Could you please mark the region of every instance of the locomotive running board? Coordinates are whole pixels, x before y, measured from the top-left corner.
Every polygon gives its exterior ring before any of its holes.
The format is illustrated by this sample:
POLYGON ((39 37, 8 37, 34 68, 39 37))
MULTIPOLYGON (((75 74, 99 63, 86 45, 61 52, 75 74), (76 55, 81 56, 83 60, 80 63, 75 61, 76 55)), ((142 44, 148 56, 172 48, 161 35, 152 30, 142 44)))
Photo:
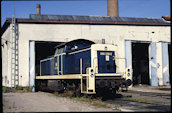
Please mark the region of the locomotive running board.
POLYGON ((46 75, 38 76, 37 75, 35 79, 55 79, 53 80, 57 79, 55 80, 62 79, 80 79, 81 81, 81 93, 89 94, 93 94, 97 93, 95 91, 95 77, 88 76, 90 75, 88 74, 77 74, 73 75, 52 75, 46 76, 48 75, 44 76, 46 75), (82 84, 86 84, 86 86, 84 85, 82 84))
POLYGON ((77 75, 48 75, 36 76, 36 79, 81 79, 81 75, 79 74, 75 74, 77 75))

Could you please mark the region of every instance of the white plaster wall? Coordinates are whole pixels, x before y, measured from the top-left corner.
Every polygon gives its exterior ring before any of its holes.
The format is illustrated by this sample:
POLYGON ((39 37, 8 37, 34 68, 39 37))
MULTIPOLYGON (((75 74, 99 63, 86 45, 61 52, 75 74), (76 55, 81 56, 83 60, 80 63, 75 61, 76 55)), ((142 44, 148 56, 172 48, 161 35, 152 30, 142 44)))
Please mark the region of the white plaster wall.
POLYGON ((4 47, 1 46, 2 54, 2 86, 5 86, 10 87, 11 85, 11 64, 10 66, 11 62, 11 48, 10 50, 11 44, 11 26, 9 26, 4 33, 1 38, 1 45, 4 45, 4 47), (5 43, 7 40, 7 44, 5 43))
MULTIPOLYGON (((156 42, 161 41, 170 42, 170 27, 168 26, 132 26, 110 25, 89 25, 69 24, 19 24, 19 67, 20 85, 24 86, 28 86, 29 84, 29 40, 42 41, 52 41, 63 42, 67 40, 68 38, 68 41, 75 39, 79 39, 81 38, 91 40, 100 43, 102 38, 104 38, 107 44, 108 43, 112 43, 117 46, 118 52, 120 58, 125 58, 125 40, 149 41, 153 41, 156 42)), ((125 70, 125 62, 126 61, 123 60, 119 61, 120 67, 119 71, 124 72, 125 70)))

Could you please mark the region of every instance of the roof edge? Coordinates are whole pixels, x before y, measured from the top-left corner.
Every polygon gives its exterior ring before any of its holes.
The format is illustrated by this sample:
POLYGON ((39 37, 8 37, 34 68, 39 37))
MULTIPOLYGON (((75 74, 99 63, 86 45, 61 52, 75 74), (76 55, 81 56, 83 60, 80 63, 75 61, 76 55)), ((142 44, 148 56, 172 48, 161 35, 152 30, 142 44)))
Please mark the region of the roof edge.
MULTIPOLYGON (((124 21, 126 22, 122 21, 83 21, 79 20, 79 21, 74 20, 76 21, 68 20, 53 20, 37 19, 29 19, 21 18, 17 18, 16 21, 16 23, 36 23, 51 24, 64 24, 62 23, 71 24, 105 24, 110 25, 108 24, 117 25, 146 25, 150 26, 148 25, 159 26, 157 25, 162 26, 169 26, 171 25, 170 21, 169 23, 161 23, 145 22, 134 22, 124 21)), ((11 24, 12 18, 8 18, 7 17, 6 22, 10 22, 11 24)))
POLYGON ((1 38, 3 34, 9 26, 11 22, 9 22, 6 20, 3 25, 1 29, 1 38))
MULTIPOLYGON (((89 24, 104 25, 127 25, 142 26, 171 26, 171 22, 165 23, 155 23, 151 22, 153 23, 149 22, 134 22, 124 21, 126 22, 122 21, 124 22, 118 21, 83 21, 79 20, 81 21, 63 20, 64 21, 58 20, 53 20, 37 19, 32 19, 20 18, 16 18, 16 23, 31 23, 46 24, 89 24)), ((12 22, 12 18, 6 18, 6 20, 1 29, 1 37, 5 31, 11 23, 12 22)))

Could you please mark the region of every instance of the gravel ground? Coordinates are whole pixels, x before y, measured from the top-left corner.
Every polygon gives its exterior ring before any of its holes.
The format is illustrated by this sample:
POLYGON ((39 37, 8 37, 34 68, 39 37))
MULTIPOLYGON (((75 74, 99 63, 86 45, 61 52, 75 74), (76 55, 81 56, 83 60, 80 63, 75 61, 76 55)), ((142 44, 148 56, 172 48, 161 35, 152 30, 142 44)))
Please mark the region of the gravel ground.
POLYGON ((98 111, 105 112, 156 112, 167 112, 171 111, 171 86, 169 87, 163 87, 159 88, 155 87, 140 86, 138 87, 134 87, 129 89, 128 92, 118 92, 117 96, 113 99, 108 99, 103 102, 109 104, 113 107, 109 108, 101 107, 97 107, 87 103, 74 100, 69 98, 56 96, 54 94, 50 93, 43 92, 39 92, 31 93, 33 92, 27 93, 3 93, 3 112, 93 112, 100 112, 98 111), (133 101, 127 100, 123 100, 123 98, 127 98, 130 97, 135 99, 135 98, 144 100, 148 100, 152 103, 133 101))
POLYGON ((34 93, 3 93, 3 112, 83 112, 87 111, 89 112, 94 111, 98 112, 99 111, 118 111, 111 108, 98 107, 87 104, 83 102, 74 101, 68 98, 60 97, 58 97, 50 93, 42 92, 38 92, 34 93))
POLYGON ((129 89, 128 92, 118 92, 118 97, 113 100, 112 99, 106 100, 107 103, 119 105, 121 111, 134 112, 170 112, 171 110, 171 86, 164 87, 160 87, 144 86, 137 86, 139 87, 134 87, 129 89), (128 99, 126 98, 137 99, 136 101, 126 100, 125 100, 122 98, 128 99), (139 100, 143 101, 145 102, 139 102, 139 100))

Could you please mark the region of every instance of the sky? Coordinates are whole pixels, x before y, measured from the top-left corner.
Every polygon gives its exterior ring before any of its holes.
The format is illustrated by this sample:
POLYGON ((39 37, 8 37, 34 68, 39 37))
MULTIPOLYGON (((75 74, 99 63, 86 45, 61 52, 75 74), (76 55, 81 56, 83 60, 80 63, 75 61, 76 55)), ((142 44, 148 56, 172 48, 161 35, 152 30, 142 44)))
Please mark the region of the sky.
MULTIPOLYGON (((3 25, 6 19, 7 18, 11 18, 14 13, 17 19, 18 18, 29 18, 29 14, 36 14, 36 4, 40 4, 41 6, 41 14, 61 15, 81 15, 100 16, 107 16, 107 0, 57 0, 55 1, 2 1, 1 4, 1 26, 3 25)), ((156 18, 160 18, 163 16, 170 16, 171 12, 170 11, 170 0, 118 0, 119 10, 119 16, 122 17, 143 17, 156 18)))

